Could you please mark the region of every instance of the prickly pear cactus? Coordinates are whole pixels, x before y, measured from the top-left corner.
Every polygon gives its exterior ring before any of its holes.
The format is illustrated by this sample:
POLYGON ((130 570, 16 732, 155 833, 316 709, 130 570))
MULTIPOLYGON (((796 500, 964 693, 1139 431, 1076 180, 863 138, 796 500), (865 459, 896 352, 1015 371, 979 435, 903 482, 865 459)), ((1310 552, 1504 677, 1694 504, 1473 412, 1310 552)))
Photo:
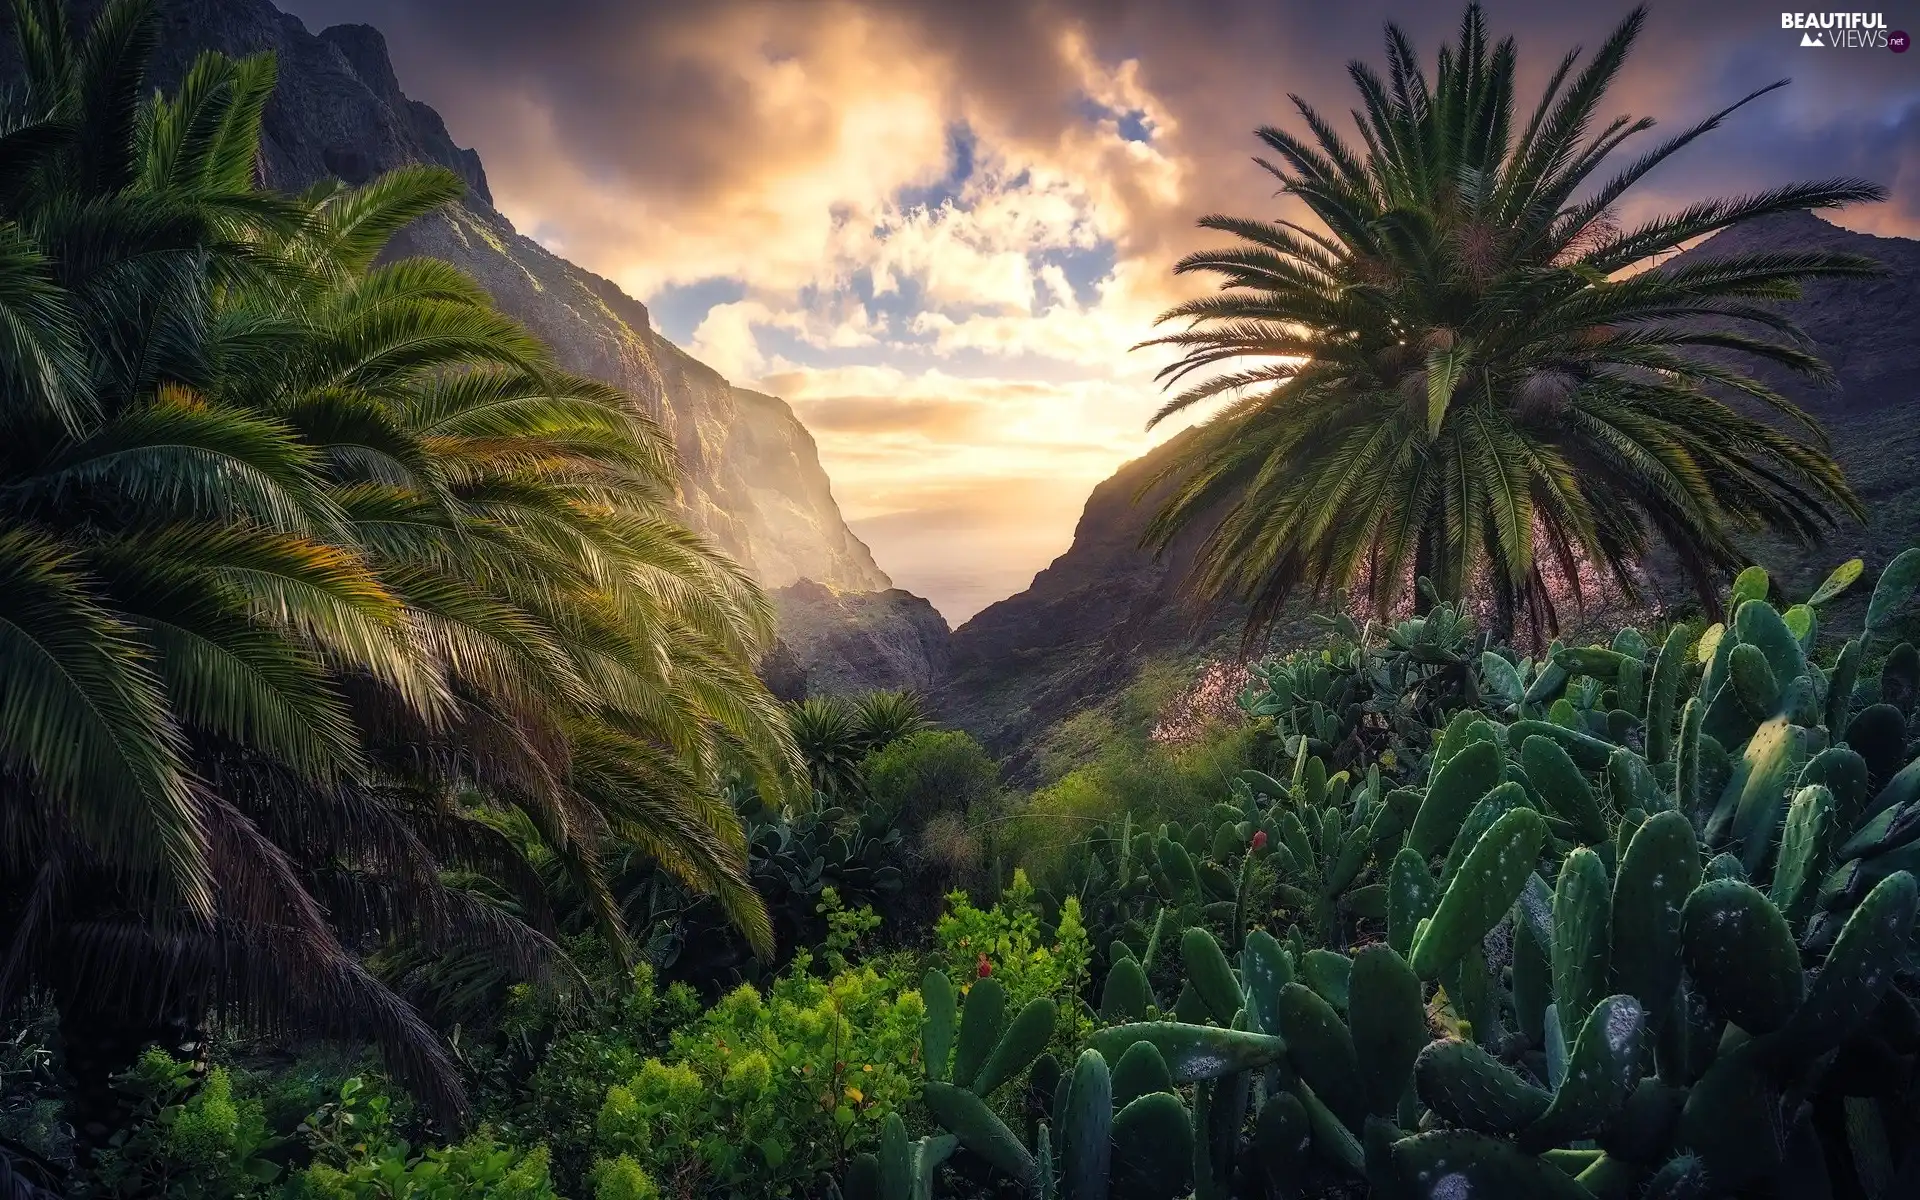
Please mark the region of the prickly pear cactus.
POLYGON ((1103 867, 1137 905, 1098 989, 1100 1027, 1069 1071, 1051 1070, 1047 1119, 1017 1137, 993 1101, 1037 1062, 1054 1014, 1031 1006, 1017 1014, 978 985, 962 1011, 942 978, 926 980, 926 1106, 941 1132, 916 1144, 889 1130, 862 1178, 918 1189, 920 1163, 991 1175, 1039 1197, 1543 1196, 1582 1200, 1824 1194, 1890 1197, 1919 1165, 1920 1113, 1903 1084, 1920 1060, 1920 1006, 1913 993, 1920 868, 1920 761, 1912 757, 1920 657, 1899 634, 1920 576, 1920 549, 1896 558, 1874 587, 1863 629, 1846 637, 1832 607, 1866 572, 1850 562, 1799 603, 1775 604, 1773 581, 1755 567, 1733 583, 1723 625, 1620 632, 1604 645, 1555 646, 1539 661, 1458 641, 1460 614, 1439 609, 1386 631, 1334 628, 1356 646, 1260 669, 1242 705, 1268 711, 1293 766, 1234 780, 1230 800, 1193 825, 1108 835, 1103 867), (1394 730, 1393 764, 1341 759, 1388 657, 1412 679, 1465 679, 1472 687, 1424 730, 1394 730))

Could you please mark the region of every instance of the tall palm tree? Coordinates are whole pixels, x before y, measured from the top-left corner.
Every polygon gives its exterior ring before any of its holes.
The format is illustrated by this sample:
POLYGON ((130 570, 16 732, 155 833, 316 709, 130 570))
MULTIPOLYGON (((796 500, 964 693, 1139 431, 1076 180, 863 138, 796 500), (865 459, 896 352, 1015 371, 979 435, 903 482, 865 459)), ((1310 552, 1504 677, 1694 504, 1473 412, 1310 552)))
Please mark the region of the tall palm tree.
MULTIPOLYGON (((714 894, 757 946, 767 949, 765 915, 744 879, 744 846, 735 814, 716 784, 723 759, 739 760, 777 802, 800 775, 782 711, 749 668, 772 639, 772 607, 746 574, 670 517, 672 454, 665 434, 613 388, 554 369, 541 345, 494 309, 473 281, 439 260, 373 261, 389 234, 460 194, 459 179, 441 169, 399 170, 357 191, 324 184, 304 197, 311 217, 296 249, 323 259, 322 284, 303 288, 295 307, 266 292, 224 310, 217 334, 235 346, 229 399, 281 417, 324 455, 332 495, 351 524, 353 542, 400 604, 410 647, 453 684, 447 712, 434 722, 365 721, 389 777, 422 774, 407 759, 436 740, 444 753, 423 775, 440 786, 450 778, 521 807, 591 889, 597 841, 610 836, 651 853, 688 883, 714 894), (263 372, 247 361, 251 347, 273 346, 275 369, 263 372)), ((380 713, 409 711, 392 693, 380 713)))
POLYGON ((669 445, 610 388, 557 371, 542 347, 443 262, 376 262, 393 232, 459 193, 447 172, 406 170, 355 190, 328 185, 291 199, 255 187, 261 113, 274 83, 271 59, 200 58, 172 97, 142 97, 155 20, 149 0, 112 0, 82 38, 57 0, 13 0, 28 82, 0 120, 0 737, 0 1005, 29 982, 50 986, 59 1004, 81 1140, 99 1140, 115 1117, 108 1077, 147 1041, 188 1039, 209 1011, 261 1026, 372 1035, 398 1074, 445 1116, 463 1106, 453 1065, 431 1028, 363 965, 358 951, 393 942, 433 949, 480 944, 525 975, 565 975, 565 960, 543 934, 538 880, 502 820, 525 821, 600 905, 607 934, 624 942, 598 863, 609 838, 637 846, 720 901, 761 949, 771 934, 745 873, 744 839, 717 780, 740 763, 777 799, 803 775, 781 709, 750 673, 771 634, 768 600, 738 568, 672 519, 669 445), (454 885, 464 873, 518 889, 510 904, 454 885))
POLYGON ((1176 306, 1161 318, 1189 328, 1152 341, 1184 352, 1161 376, 1181 386, 1153 421, 1205 402, 1226 402, 1155 477, 1172 485, 1147 534, 1161 548, 1187 527, 1207 526, 1189 584, 1201 599, 1247 601, 1251 634, 1268 625, 1295 591, 1361 587, 1384 608, 1418 575, 1452 599, 1483 587, 1507 630, 1522 611, 1551 627, 1550 574, 1578 588, 1583 565, 1633 593, 1630 565, 1664 543, 1710 606, 1720 572, 1740 561, 1735 535, 1762 530, 1810 540, 1840 515, 1862 514, 1814 421, 1737 362, 1774 364, 1819 382, 1832 377, 1793 324, 1765 302, 1792 298, 1803 279, 1870 273, 1869 259, 1787 248, 1646 270, 1695 239, 1768 214, 1879 199, 1883 189, 1853 178, 1788 185, 1748 197, 1709 200, 1626 227, 1621 202, 1649 172, 1779 83, 1751 93, 1604 176, 1602 167, 1652 120, 1598 115, 1645 20, 1636 8, 1583 67, 1577 50, 1564 56, 1523 126, 1514 122, 1516 51, 1511 38, 1490 46, 1481 9, 1470 6, 1431 83, 1399 28, 1386 30, 1387 79, 1359 61, 1348 68, 1362 99, 1355 149, 1306 101, 1293 97, 1309 137, 1265 127, 1257 133, 1280 161, 1258 160, 1321 226, 1210 215, 1199 224, 1237 237, 1235 247, 1188 256, 1176 269, 1219 276, 1221 293, 1176 306))

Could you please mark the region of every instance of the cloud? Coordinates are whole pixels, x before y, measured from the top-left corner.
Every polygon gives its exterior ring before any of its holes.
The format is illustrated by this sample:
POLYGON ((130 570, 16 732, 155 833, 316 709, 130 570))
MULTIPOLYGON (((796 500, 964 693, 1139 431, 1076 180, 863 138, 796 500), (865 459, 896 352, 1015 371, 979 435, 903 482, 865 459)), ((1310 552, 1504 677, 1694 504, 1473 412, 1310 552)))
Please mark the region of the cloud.
POLYGON ((961 438, 978 430, 984 417, 981 405, 968 401, 945 401, 933 399, 905 399, 889 395, 836 395, 794 405, 798 414, 811 431, 833 434, 908 433, 939 439, 961 438))
MULTIPOLYGON (((1064 549, 1086 488, 1172 429, 1145 434, 1163 350, 1132 351, 1164 309, 1206 283, 1172 274, 1180 256, 1224 239, 1194 227, 1200 214, 1298 215, 1254 162, 1258 124, 1304 131, 1288 95, 1306 98, 1343 128, 1356 99, 1346 60, 1380 61, 1381 23, 1399 19, 1426 60, 1458 27, 1460 7, 1369 0, 1335 6, 1227 0, 1174 5, 1147 0, 832 0, 687 3, 644 0, 281 0, 312 25, 365 19, 386 31, 401 81, 482 153, 499 206, 520 225, 639 296, 707 304, 675 314, 693 352, 731 377, 787 397, 815 432, 842 506, 897 581, 963 609, 1064 549)), ((1623 215, 1629 223, 1709 194, 1762 190, 1797 178, 1854 174, 1891 185, 1894 202, 1839 215, 1841 223, 1879 233, 1920 233, 1920 79, 1910 55, 1802 50, 1774 13, 1729 0, 1657 7, 1610 100, 1609 112, 1653 113, 1662 125, 1628 145, 1623 159, 1778 77, 1796 78, 1649 175, 1623 215)), ((1519 40, 1521 121, 1567 47, 1596 48, 1626 11, 1567 1, 1491 0, 1489 26, 1519 40)))

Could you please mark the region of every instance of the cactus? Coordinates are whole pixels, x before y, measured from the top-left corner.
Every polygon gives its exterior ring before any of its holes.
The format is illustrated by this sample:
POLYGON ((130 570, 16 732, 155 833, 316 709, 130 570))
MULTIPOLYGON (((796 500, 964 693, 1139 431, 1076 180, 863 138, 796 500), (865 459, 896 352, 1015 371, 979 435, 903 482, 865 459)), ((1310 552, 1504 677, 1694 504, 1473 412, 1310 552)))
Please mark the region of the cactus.
POLYGON ((1041 996, 1026 1004, 1001 1035, 969 1087, 981 1096, 990 1094, 1029 1066, 1044 1051, 1055 1024, 1057 1013, 1056 1004, 1050 999, 1041 996))
MULTIPOLYGON (((1348 944, 1359 923, 1386 916, 1386 890, 1379 865, 1397 849, 1408 824, 1405 801, 1384 795, 1377 771, 1355 789, 1343 771, 1329 778, 1320 758, 1301 758, 1296 774, 1299 782, 1287 789, 1292 804, 1267 817, 1263 828, 1270 832, 1266 853, 1278 876, 1277 898, 1291 916, 1302 918, 1315 940, 1338 946, 1348 944)), ((1240 913, 1235 929, 1243 927, 1251 914, 1240 913)))
POLYGON ((980 1097, 965 1089, 929 1080, 923 1092, 923 1100, 932 1116, 964 1146, 1000 1171, 1029 1186, 1038 1178, 1038 1169, 1033 1155, 980 1097))
POLYGON ((1537 1150, 1592 1136, 1619 1112, 1638 1082, 1646 1055, 1645 1014, 1636 998, 1618 994, 1604 999, 1589 1012, 1575 1041, 1563 1077, 1546 1112, 1521 1133, 1521 1144, 1537 1150))
POLYGON ((1155 1091, 1126 1102, 1111 1119, 1111 1195, 1114 1200, 1162 1200, 1187 1194, 1195 1148, 1192 1121, 1178 1097, 1166 1091, 1155 1091))
POLYGON ((1219 1024, 1223 1026, 1230 1024, 1234 1015, 1243 1005, 1240 985, 1215 938, 1203 928, 1188 929, 1183 936, 1181 946, 1189 983, 1198 997, 1219 1024))
POLYGON ((1154 1003, 1152 990, 1144 969, 1129 953, 1116 958, 1109 970, 1102 992, 1099 1013, 1103 1021, 1110 1023, 1144 1020, 1154 1003))
POLYGON ((1757 889, 1737 880, 1716 880, 1701 885, 1687 901, 1683 917, 1682 938, 1688 974, 1717 1010, 1749 1034, 1768 1033, 1785 1024, 1802 999, 1804 984, 1797 947, 1784 917, 1757 889))
POLYGON ((1731 810, 1730 832, 1750 876, 1759 872, 1769 860, 1779 824, 1783 820, 1790 787, 1809 757, 1807 730, 1788 722, 1782 715, 1765 721, 1753 734, 1722 800, 1722 808, 1731 810))
POLYGON ((1413 1073, 1421 1102, 1450 1124, 1492 1135, 1513 1135, 1533 1125, 1548 1110, 1554 1095, 1528 1081, 1473 1042, 1445 1040, 1430 1043, 1419 1054, 1413 1073))
POLYGON ((1267 1099, 1258 1114, 1252 1139, 1253 1147, 1270 1193, 1283 1198, 1294 1194, 1312 1138, 1309 1118, 1303 1104, 1292 1093, 1280 1092, 1267 1099))
POLYGON ((1551 949, 1554 1009, 1569 1042, 1595 1004, 1606 994, 1611 950, 1611 903, 1604 864, 1595 852, 1581 847, 1568 856, 1560 871, 1554 893, 1553 908, 1554 939, 1551 949))
POLYGON ((1883 637, 1894 628, 1920 584, 1920 548, 1909 548, 1894 558, 1883 571, 1872 594, 1864 621, 1864 637, 1883 637))
POLYGON ((1604 841, 1608 834, 1605 816, 1586 779, 1562 746, 1552 738, 1536 734, 1524 738, 1521 748, 1521 764, 1527 776, 1554 813, 1571 823, 1583 841, 1590 843, 1604 841))
POLYGON ((1248 1001, 1247 1008, 1254 1032, 1272 1034, 1278 1031, 1277 999, 1280 989, 1293 980, 1293 967, 1290 954, 1265 930, 1257 930, 1247 938, 1241 953, 1240 979, 1248 1001))
POLYGON ((1509 780, 1496 786, 1478 801, 1463 822, 1449 849, 1441 871, 1440 883, 1443 890, 1450 882, 1454 874, 1483 834, 1508 812, 1518 808, 1531 808, 1524 785, 1516 781, 1509 780))
POLYGON ((1839 817, 1832 791, 1823 785, 1815 784, 1802 787, 1795 795, 1788 812, 1769 895, 1770 902, 1783 913, 1791 926, 1803 924, 1817 893, 1819 882, 1828 875, 1835 854, 1839 817))
POLYGON ((1809 1058, 1835 1048, 1864 1023, 1892 982, 1893 965, 1903 956, 1914 924, 1917 898, 1920 894, 1913 875, 1902 870, 1881 880, 1850 915, 1817 976, 1781 1037, 1794 1052, 1809 1058))
POLYGON ((1116 1058, 1136 1042, 1149 1042, 1160 1052, 1175 1082, 1184 1083, 1263 1068, 1284 1058, 1287 1046, 1281 1038, 1246 1031, 1162 1021, 1139 1023, 1102 1030, 1092 1036, 1091 1047, 1116 1058))
MULTIPOLYGON (((1180 941, 1179 1020, 1154 1020, 1142 963, 1117 948, 1101 997, 1103 1023, 1090 1045, 1111 1072, 1108 1192, 1117 1197, 1299 1196, 1317 1170, 1380 1195, 1688 1198, 1749 1193, 1823 1194, 1837 1149, 1855 1158, 1870 1194, 1887 1194, 1912 1118, 1886 1064, 1920 1052, 1920 1018, 1905 975, 1920 897, 1920 763, 1906 762, 1907 680, 1920 666, 1891 636, 1920 575, 1918 551, 1882 576, 1864 633, 1829 635, 1830 602, 1862 573, 1851 563, 1786 613, 1770 605, 1765 571, 1742 573, 1725 627, 1618 633, 1607 646, 1557 647, 1539 667, 1506 652, 1440 650, 1418 623, 1399 630, 1398 653, 1452 658, 1478 686, 1433 734, 1424 789, 1327 769, 1314 735, 1289 738, 1290 776, 1235 779, 1234 803, 1142 842, 1164 900, 1165 942, 1180 941), (1276 939, 1249 888, 1253 863, 1272 867, 1289 932, 1276 939), (1233 927, 1219 940, 1183 913, 1211 897, 1233 927), (1815 662, 1819 635, 1841 643, 1837 658, 1815 662), (1345 954, 1372 931, 1383 917, 1385 941, 1345 954), (1427 1044, 1429 1019, 1451 1035, 1427 1044), (1366 887, 1380 902, 1345 906, 1366 887), (1866 661, 1880 674, 1853 686, 1866 661), (1191 1086, 1191 1114, 1175 1092, 1191 1086)), ((1064 1195, 1075 1164, 1062 1086, 1052 1127, 1032 1129, 1033 1194, 1064 1195)), ((972 1079, 997 1087, 1006 1073, 990 1049, 972 1079)), ((996 1132, 957 1129, 938 1118, 964 1146, 996 1132)), ((1287 668, 1310 685, 1317 672, 1302 658, 1287 668)), ((1011 1037, 1022 1016, 983 1025, 1011 1037)))
POLYGON ((1391 1119, 1403 1097, 1414 1062, 1427 1038, 1420 982, 1403 957, 1384 944, 1375 943, 1354 956, 1349 984, 1348 1024, 1368 1113, 1391 1119))
POLYGON ((980 979, 971 989, 962 1012, 951 1077, 957 1087, 970 1087, 1000 1040, 1006 1024, 1005 1012, 1006 996, 1004 987, 997 978, 980 979))
POLYGON ((1646 744, 1648 761, 1656 764, 1665 763, 1671 753, 1675 705, 1699 635, 1697 627, 1689 623, 1676 626, 1669 632, 1651 672, 1647 710, 1646 744))
POLYGON ((922 1056, 930 1078, 944 1082, 949 1076, 949 1064, 956 1011, 955 995, 947 975, 936 969, 930 969, 922 979, 921 993, 926 1012, 922 1027, 922 1056))
POLYGON ((1128 1047, 1121 1055, 1111 1073, 1111 1083, 1115 1105, 1123 1107, 1135 1099, 1156 1092, 1174 1092, 1175 1084, 1163 1058, 1150 1042, 1140 1041, 1128 1047))
POLYGON ((1637 997, 1651 1024, 1663 1023, 1680 982, 1682 957, 1681 934, 1683 904, 1699 883, 1701 874, 1700 851, 1691 823, 1677 811, 1656 814, 1637 832, 1622 858, 1611 896, 1609 964, 1613 990, 1637 997))
POLYGON ((940 1164, 950 1157, 957 1145, 957 1139, 950 1135, 924 1138, 909 1142, 904 1124, 897 1114, 889 1114, 882 1122, 881 1138, 877 1154, 856 1156, 842 1192, 850 1200, 932 1200, 934 1173, 940 1164))
POLYGON ((1393 861, 1388 886, 1388 943, 1402 954, 1410 953, 1416 927, 1430 917, 1440 898, 1440 891, 1431 874, 1424 856, 1412 848, 1402 848, 1393 861))
POLYGON ((1501 1140, 1461 1129, 1416 1135, 1393 1143, 1390 1165, 1402 1194, 1422 1200, 1449 1200, 1464 1196, 1527 1197, 1531 1200, 1592 1200, 1592 1195, 1561 1170, 1501 1140))
POLYGON ((1415 938, 1410 957, 1411 966, 1423 978, 1432 979, 1476 945, 1497 924, 1520 893, 1546 839, 1546 826, 1538 813, 1524 807, 1507 812, 1481 837, 1449 883, 1423 933, 1415 938))
POLYGON ((1736 612, 1746 600, 1764 601, 1770 591, 1770 576, 1764 568, 1754 565, 1743 569, 1736 578, 1732 586, 1726 607, 1728 612, 1736 612))
POLYGON ((1465 818, 1479 799, 1501 782, 1501 760, 1498 746, 1490 742, 1474 742, 1453 755, 1435 772, 1408 837, 1408 845, 1423 856, 1435 855, 1451 844, 1465 818))
POLYGON ((1060 1150, 1063 1200, 1106 1200, 1111 1156, 1112 1092, 1109 1070, 1102 1055, 1090 1049, 1081 1054, 1068 1086, 1060 1150))
POLYGON ((1317 1096, 1351 1131, 1359 1129, 1366 1110, 1366 1095, 1351 1034, 1336 1010, 1315 992, 1296 983, 1283 988, 1280 999, 1280 1029, 1286 1041, 1288 1061, 1317 1096))

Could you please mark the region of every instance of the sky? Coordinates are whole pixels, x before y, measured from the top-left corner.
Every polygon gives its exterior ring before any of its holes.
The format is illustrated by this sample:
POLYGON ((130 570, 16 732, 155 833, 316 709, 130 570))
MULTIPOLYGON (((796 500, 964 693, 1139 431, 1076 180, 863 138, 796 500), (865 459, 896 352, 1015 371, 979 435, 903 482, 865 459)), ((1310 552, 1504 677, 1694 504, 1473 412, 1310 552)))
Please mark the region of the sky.
MULTIPOLYGON (((736 381, 786 398, 816 438, 842 512, 898 586, 928 597, 953 624, 1024 586, 1069 543, 1088 489, 1175 428, 1148 429, 1166 351, 1132 347, 1154 334, 1156 316, 1203 285, 1171 272, 1179 256, 1220 241, 1193 226, 1201 214, 1289 215, 1254 159, 1259 125, 1303 130, 1288 95, 1297 94, 1343 125, 1355 99, 1345 62, 1380 62, 1383 23, 1400 22, 1427 60, 1457 26, 1461 8, 1419 0, 1388 4, 1213 0, 779 0, 279 0, 314 29, 354 20, 383 30, 404 90, 440 110, 457 142, 479 150, 497 206, 525 233, 646 301, 660 331, 736 381)), ((1704 1, 1653 5, 1647 31, 1610 99, 1613 110, 1659 118, 1649 142, 1781 77, 1793 79, 1641 183, 1625 217, 1804 178, 1863 175, 1892 189, 1888 203, 1838 215, 1839 222, 1879 235, 1920 233, 1920 52, 1804 47, 1773 4, 1704 1)), ((1566 49, 1603 42, 1626 4, 1488 3, 1491 30, 1518 40, 1525 106, 1566 49)), ((1885 28, 1920 33, 1920 2, 1884 12, 1885 28)))

